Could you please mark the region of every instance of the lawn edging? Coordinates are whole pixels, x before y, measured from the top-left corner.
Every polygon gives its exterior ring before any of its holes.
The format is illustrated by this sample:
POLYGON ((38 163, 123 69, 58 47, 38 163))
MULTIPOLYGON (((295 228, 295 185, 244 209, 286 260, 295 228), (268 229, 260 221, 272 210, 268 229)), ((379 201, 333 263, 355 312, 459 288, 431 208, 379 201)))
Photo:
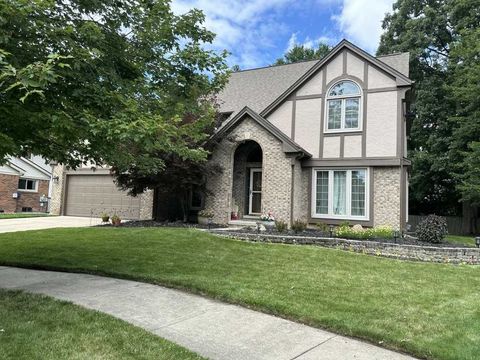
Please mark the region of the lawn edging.
POLYGON ((442 247, 400 244, 367 240, 355 240, 339 238, 311 237, 288 235, 275 235, 262 233, 252 234, 226 230, 218 230, 214 229, 208 231, 214 234, 233 239, 269 243, 279 243, 297 245, 314 245, 354 252, 403 260, 407 260, 442 263, 480 265, 480 249, 469 247, 442 247))

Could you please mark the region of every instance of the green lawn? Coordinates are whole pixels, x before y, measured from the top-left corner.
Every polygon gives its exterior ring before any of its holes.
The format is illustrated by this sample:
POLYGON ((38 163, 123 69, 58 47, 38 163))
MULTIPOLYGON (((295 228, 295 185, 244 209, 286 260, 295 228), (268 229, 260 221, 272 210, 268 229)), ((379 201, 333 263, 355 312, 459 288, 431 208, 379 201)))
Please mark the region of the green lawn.
POLYGON ((152 228, 76 228, 0 234, 0 264, 104 274, 117 277, 134 279, 186 289, 219 299, 236 303, 348 335, 366 339, 396 349, 400 349, 421 357, 440 359, 477 359, 480 352, 480 267, 400 261, 318 247, 250 243, 225 239, 192 229, 152 228))
POLYGON ((118 359, 201 359, 200 357, 181 347, 147 332, 142 329, 110 316, 80 307, 67 302, 59 301, 47 297, 14 291, 6 291, 0 290, 0 359, 7 359, 118 359))
POLYGON ((475 238, 473 237, 467 236, 451 235, 447 235, 445 240, 450 243, 459 244, 470 246, 476 246, 475 243, 475 238))
POLYGON ((51 216, 47 213, 40 213, 30 212, 26 212, 24 213, 0 213, 0 220, 5 219, 22 218, 41 217, 51 216))

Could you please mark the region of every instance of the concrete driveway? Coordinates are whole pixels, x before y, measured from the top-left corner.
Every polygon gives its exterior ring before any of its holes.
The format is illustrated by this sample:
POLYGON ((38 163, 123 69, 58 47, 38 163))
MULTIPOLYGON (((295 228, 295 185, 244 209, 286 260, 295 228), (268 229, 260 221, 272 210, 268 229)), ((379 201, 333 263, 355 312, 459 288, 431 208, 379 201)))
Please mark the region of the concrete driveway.
POLYGON ((16 218, 17 219, 0 219, 0 233, 14 232, 30 230, 35 230, 55 228, 66 227, 86 227, 100 224, 101 220, 96 218, 65 216, 50 216, 48 217, 16 218))

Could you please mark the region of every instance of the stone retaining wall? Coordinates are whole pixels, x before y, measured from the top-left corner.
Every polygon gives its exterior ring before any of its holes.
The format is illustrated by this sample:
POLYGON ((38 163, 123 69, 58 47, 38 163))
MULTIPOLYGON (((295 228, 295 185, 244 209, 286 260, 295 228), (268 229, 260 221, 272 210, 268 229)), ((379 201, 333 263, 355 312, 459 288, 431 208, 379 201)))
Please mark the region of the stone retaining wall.
POLYGON ((232 231, 220 230, 211 230, 212 233, 226 237, 242 240, 246 240, 258 242, 279 243, 305 245, 315 245, 366 254, 406 260, 420 261, 441 263, 464 264, 469 264, 476 265, 480 264, 480 249, 476 248, 444 247, 410 245, 361 240, 353 240, 333 238, 304 237, 300 236, 282 235, 256 234, 240 233, 232 231))

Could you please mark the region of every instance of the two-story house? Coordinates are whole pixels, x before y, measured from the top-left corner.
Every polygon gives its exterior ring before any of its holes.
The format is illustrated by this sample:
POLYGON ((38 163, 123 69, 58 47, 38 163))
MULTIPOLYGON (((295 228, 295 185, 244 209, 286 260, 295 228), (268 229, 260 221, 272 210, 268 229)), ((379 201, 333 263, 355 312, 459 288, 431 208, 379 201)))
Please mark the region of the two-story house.
POLYGON ((223 166, 223 172, 208 179, 205 209, 214 213, 214 222, 227 224, 233 218, 248 219, 270 210, 276 218, 291 223, 298 218, 311 223, 339 224, 345 221, 366 226, 389 225, 399 230, 406 225, 408 210, 408 162, 406 156, 405 95, 413 83, 408 77, 409 61, 408 53, 380 57, 376 58, 343 39, 324 59, 236 72, 232 74, 226 87, 220 95, 220 110, 227 118, 213 138, 216 144, 209 160, 223 166))

